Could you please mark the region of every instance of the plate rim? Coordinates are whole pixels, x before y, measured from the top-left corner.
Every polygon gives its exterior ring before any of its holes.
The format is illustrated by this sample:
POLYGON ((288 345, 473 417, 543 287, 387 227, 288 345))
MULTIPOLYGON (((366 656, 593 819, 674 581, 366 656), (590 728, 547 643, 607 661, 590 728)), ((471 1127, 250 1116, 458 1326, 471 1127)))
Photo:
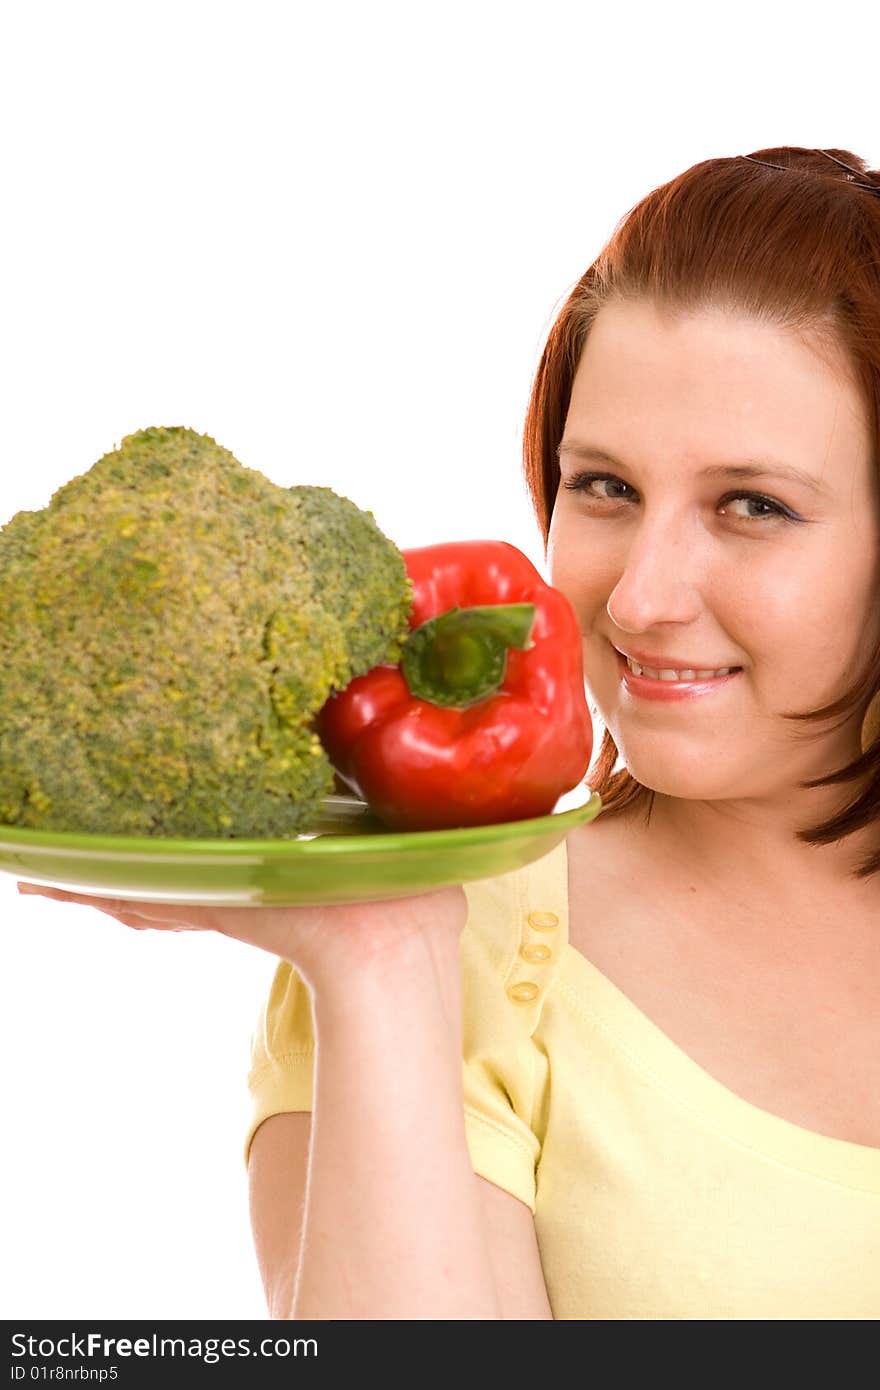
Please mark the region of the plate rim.
POLYGON ((543 816, 488 824, 417 831, 387 830, 364 834, 318 831, 289 839, 168 838, 96 834, 93 838, 101 843, 91 848, 82 842, 89 839, 89 832, 45 831, 0 824, 0 854, 7 850, 24 849, 66 851, 80 856, 99 855, 150 857, 154 855, 218 854, 226 860, 258 854, 273 858, 292 853, 329 855, 360 850, 400 849, 402 840, 416 848, 468 843, 460 837, 470 835, 483 842, 508 838, 513 831, 527 835, 554 830, 571 822, 594 819, 602 810, 601 796, 587 784, 583 784, 589 794, 581 804, 543 816))

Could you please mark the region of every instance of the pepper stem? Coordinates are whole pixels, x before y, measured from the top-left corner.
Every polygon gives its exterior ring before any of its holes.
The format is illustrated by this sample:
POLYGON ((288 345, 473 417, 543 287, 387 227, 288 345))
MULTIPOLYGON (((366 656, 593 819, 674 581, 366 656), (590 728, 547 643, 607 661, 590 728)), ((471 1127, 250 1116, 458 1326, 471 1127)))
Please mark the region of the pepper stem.
POLYGON ((509 604, 464 608, 456 607, 427 621, 409 633, 403 647, 400 666, 410 692, 415 696, 440 706, 462 709, 481 702, 498 691, 505 677, 508 649, 528 650, 534 645, 530 640, 535 614, 535 604, 509 604))

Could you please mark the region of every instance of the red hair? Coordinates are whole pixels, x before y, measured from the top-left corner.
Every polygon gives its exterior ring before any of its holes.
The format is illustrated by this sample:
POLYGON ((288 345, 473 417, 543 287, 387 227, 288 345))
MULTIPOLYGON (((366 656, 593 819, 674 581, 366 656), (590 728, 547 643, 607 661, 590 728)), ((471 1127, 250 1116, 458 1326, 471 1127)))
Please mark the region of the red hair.
MULTIPOLYGON (((875 461, 880 459, 880 173, 850 151, 779 147, 751 152, 751 156, 704 160, 650 193, 623 217, 599 256, 573 288, 551 327, 534 379, 524 427, 523 471, 547 554, 550 520, 561 476, 556 451, 562 437, 575 372, 591 325, 604 303, 649 298, 671 311, 690 312, 716 306, 750 314, 765 322, 794 331, 839 355, 842 348, 867 405, 875 461), (780 170, 750 159, 783 166, 780 170), (849 174, 836 160, 852 167, 849 174)), ((880 739, 875 739, 857 760, 823 777, 800 784, 807 788, 867 779, 863 790, 843 810, 817 826, 795 832, 805 843, 828 845, 880 819, 880 739)), ((643 806, 649 819, 655 793, 624 769, 614 772, 619 750, 607 729, 588 782, 601 795, 605 813, 643 806)), ((873 651, 860 676, 838 700, 818 710, 784 715, 792 720, 838 720, 837 729, 880 692, 880 649, 873 651)), ((880 871, 880 850, 853 871, 858 879, 880 871)))

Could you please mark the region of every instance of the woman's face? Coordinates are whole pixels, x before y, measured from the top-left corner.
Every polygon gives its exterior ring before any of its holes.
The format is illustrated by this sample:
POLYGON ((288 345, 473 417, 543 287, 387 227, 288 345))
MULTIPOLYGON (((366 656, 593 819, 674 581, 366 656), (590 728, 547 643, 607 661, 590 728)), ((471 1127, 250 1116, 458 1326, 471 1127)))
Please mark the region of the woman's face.
POLYGON ((719 308, 673 319, 647 302, 609 304, 597 315, 577 370, 560 450, 561 477, 547 543, 551 582, 569 597, 581 622, 586 683, 629 771, 639 782, 672 796, 707 798, 765 795, 843 764, 860 751, 858 716, 835 735, 822 723, 796 724, 780 713, 816 709, 841 695, 879 634, 880 505, 865 407, 841 360, 828 361, 792 333, 719 308), (740 673, 673 700, 647 699, 644 680, 629 682, 616 648, 653 657, 643 665, 697 671, 740 666, 740 673), (721 470, 757 462, 760 471, 748 477, 721 470), (801 471, 803 478, 787 477, 777 464, 801 471), (578 475, 602 474, 573 488, 578 475))

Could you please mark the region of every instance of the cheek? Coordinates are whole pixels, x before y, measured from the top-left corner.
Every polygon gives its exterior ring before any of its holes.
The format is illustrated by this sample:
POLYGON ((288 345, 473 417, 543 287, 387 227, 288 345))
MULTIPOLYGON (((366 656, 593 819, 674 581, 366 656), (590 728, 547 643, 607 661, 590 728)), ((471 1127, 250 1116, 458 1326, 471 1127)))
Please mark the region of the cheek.
POLYGON ((805 567, 782 555, 768 564, 769 556, 753 557, 752 563, 729 568, 722 577, 719 587, 735 610, 753 621, 757 630, 764 631, 771 640, 780 641, 780 633, 786 633, 793 639, 804 626, 812 624, 816 610, 815 601, 805 602, 805 595, 815 596, 817 587, 813 566, 805 567))
POLYGON ((839 651, 863 640, 865 620, 873 613, 874 578, 861 567, 841 563, 841 552, 824 560, 810 555, 808 563, 756 569, 753 575, 744 574, 737 606, 748 606, 756 617, 756 626, 769 637, 783 635, 787 647, 819 660, 823 651, 839 651))
POLYGON ((798 706, 816 708, 835 701, 863 665, 868 649, 874 650, 880 627, 873 566, 862 563, 858 553, 847 555, 846 539, 827 537, 835 543, 812 547, 801 554, 787 553, 784 564, 757 565, 738 574, 724 601, 728 622, 754 666, 753 677, 771 701, 788 701, 788 690, 798 690, 798 706))
POLYGON ((585 618, 596 608, 603 608, 616 582, 613 566, 597 546, 589 544, 581 527, 568 525, 557 509, 552 520, 548 541, 548 571, 550 583, 567 597, 580 617, 585 618))

